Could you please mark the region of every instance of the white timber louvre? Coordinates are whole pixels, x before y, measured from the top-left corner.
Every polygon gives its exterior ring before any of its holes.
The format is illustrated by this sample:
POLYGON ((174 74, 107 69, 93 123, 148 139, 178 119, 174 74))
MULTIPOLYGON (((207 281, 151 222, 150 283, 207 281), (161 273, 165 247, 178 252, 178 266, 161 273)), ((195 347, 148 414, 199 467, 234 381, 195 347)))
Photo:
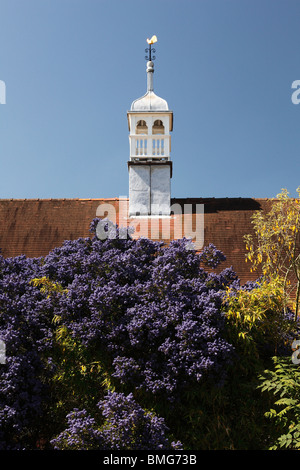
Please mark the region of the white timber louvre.
POLYGON ((132 163, 129 167, 129 216, 134 217, 134 216, 163 215, 170 215, 170 201, 171 195, 170 172, 170 166, 161 164, 157 165, 153 164, 149 165, 140 165, 132 163))

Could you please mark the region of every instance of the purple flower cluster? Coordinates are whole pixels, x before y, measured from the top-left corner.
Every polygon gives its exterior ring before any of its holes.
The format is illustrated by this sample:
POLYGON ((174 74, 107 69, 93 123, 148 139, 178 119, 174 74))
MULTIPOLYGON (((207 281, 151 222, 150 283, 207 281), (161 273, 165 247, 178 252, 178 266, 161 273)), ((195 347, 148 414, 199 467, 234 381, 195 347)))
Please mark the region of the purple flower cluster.
MULTIPOLYGON (((51 386, 51 357, 56 325, 67 327, 69 334, 87 350, 101 352, 110 364, 112 376, 118 385, 140 395, 162 397, 171 401, 180 400, 186 390, 205 379, 212 379, 218 383, 223 379, 234 348, 224 339, 224 319, 220 309, 225 288, 239 281, 232 269, 226 269, 219 274, 205 272, 200 263, 215 266, 225 257, 212 245, 200 255, 189 249, 189 241, 185 239, 171 242, 170 247, 147 239, 132 240, 116 227, 113 238, 83 238, 73 241, 66 241, 62 246, 51 251, 45 258, 29 259, 23 256, 9 259, 0 258, 0 339, 6 343, 7 364, 0 364, 0 449, 31 447, 37 436, 37 424, 45 412, 47 400, 47 387, 51 386), (61 286, 66 291, 49 295, 30 281, 35 278, 45 278, 61 286)), ((102 404, 104 417, 119 422, 129 420, 121 434, 129 431, 135 419, 144 420, 153 434, 153 441, 147 434, 150 445, 165 445, 162 437, 163 422, 158 418, 150 417, 134 403, 132 396, 109 395, 102 404), (126 403, 127 411, 123 417, 121 409, 126 403)), ((85 437, 98 445, 98 433, 86 433, 88 415, 81 410, 69 416, 71 422, 84 431, 78 438, 85 445, 85 437)), ((101 435, 103 445, 121 445, 117 437, 108 437, 113 429, 108 422, 101 435)), ((93 220, 90 229, 96 233, 98 220, 93 220)), ((136 440, 136 445, 145 446, 144 440, 136 440)), ((92 430, 94 424, 90 421, 89 425, 92 430)))
POLYGON ((122 393, 110 392, 98 405, 105 420, 103 425, 100 428, 95 420, 84 410, 75 409, 67 415, 68 427, 54 439, 51 442, 55 450, 88 450, 92 449, 97 450, 150 450, 173 449, 181 449, 182 445, 179 441, 170 443, 166 433, 168 429, 165 424, 164 419, 156 416, 151 413, 144 410, 134 399, 132 394, 126 396, 122 393))
POLYGON ((103 450, 103 442, 101 434, 98 428, 95 419, 88 414, 86 410, 81 410, 75 409, 66 416, 68 427, 54 439, 50 442, 55 450, 92 450, 94 449, 103 450))
MULTIPOLYGON (((55 311, 74 337, 80 340, 87 347, 102 348, 111 358, 114 377, 124 384, 155 394, 163 394, 171 400, 190 384, 209 376, 221 381, 232 352, 232 346, 223 338, 224 320, 220 310, 224 289, 237 280, 235 273, 228 268, 219 274, 207 273, 199 266, 204 257, 187 248, 188 240, 175 240, 167 247, 147 239, 129 240, 116 238, 102 241, 96 238, 92 241, 83 239, 66 243, 49 254, 42 268, 42 273, 68 288, 68 294, 60 299, 55 311)), ((215 259, 222 257, 219 251, 214 250, 215 259)), ((212 265, 212 245, 208 262, 212 265)))
POLYGON ((203 263, 207 266, 214 268, 216 268, 221 262, 226 260, 226 256, 219 250, 216 248, 214 244, 210 243, 209 245, 205 247, 200 255, 200 259, 202 263, 203 263))
POLYGON ((39 262, 21 257, 4 260, 1 256, 0 261, 0 338, 6 345, 6 363, 0 365, 0 449, 20 448, 21 444, 14 438, 19 434, 23 434, 23 442, 29 441, 33 438, 28 431, 39 418, 42 411, 43 400, 47 390, 42 379, 43 363, 41 358, 44 351, 50 347, 52 338, 51 319, 48 315, 50 307, 49 299, 42 296, 39 290, 30 285, 29 281, 38 271, 39 262))
POLYGON ((182 449, 181 442, 170 442, 166 435, 169 430, 165 424, 164 419, 156 416, 151 413, 144 410, 134 399, 132 393, 126 396, 122 393, 109 392, 103 401, 99 403, 102 413, 106 420, 101 430, 102 439, 106 448, 116 450, 126 450, 134 449, 138 450, 167 449, 182 449))

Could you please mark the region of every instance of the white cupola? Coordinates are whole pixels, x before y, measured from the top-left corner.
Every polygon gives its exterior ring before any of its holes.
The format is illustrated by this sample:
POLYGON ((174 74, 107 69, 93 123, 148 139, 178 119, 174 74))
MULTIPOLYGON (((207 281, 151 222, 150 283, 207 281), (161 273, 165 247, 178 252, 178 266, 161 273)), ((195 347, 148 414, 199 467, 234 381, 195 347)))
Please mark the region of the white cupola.
POLYGON ((172 176, 172 164, 170 156, 171 148, 171 138, 170 133, 173 129, 173 112, 169 110, 168 103, 154 93, 153 84, 154 65, 153 61, 155 57, 151 54, 156 50, 151 48, 152 44, 157 41, 156 35, 146 41, 150 46, 146 49, 147 55, 147 91, 145 95, 133 102, 128 112, 129 140, 130 153, 128 162, 129 174, 129 216, 170 215, 170 180, 172 176))

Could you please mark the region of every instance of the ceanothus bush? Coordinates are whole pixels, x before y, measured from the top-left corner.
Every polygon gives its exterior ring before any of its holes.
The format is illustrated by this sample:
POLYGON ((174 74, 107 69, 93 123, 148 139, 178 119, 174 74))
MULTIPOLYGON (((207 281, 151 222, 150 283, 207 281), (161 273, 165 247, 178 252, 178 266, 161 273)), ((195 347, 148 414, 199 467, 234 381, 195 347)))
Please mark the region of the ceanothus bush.
MULTIPOLYGON (((85 346, 103 348, 111 358, 113 369, 112 375, 122 383, 155 395, 164 396, 169 400, 179 399, 181 391, 194 381, 198 382, 205 378, 212 378, 218 382, 222 382, 233 347, 223 338, 224 318, 221 312, 222 297, 226 287, 238 281, 235 273, 228 268, 219 274, 207 273, 200 265, 202 258, 207 257, 207 250, 201 255, 189 249, 189 240, 173 240, 168 247, 148 239, 130 240, 117 238, 102 241, 95 238, 91 241, 83 239, 66 243, 49 254, 42 268, 43 274, 58 282, 69 290, 66 296, 62 296, 55 311, 74 338, 79 338, 85 346)), ((215 265, 225 256, 210 245, 209 266, 215 265)))
POLYGON ((41 357, 44 351, 50 347, 52 338, 51 320, 46 313, 51 309, 50 300, 41 295, 40 291, 30 284, 30 280, 38 273, 38 261, 19 257, 4 260, 1 256, 0 261, 0 339, 6 344, 6 363, 0 365, 0 449, 18 449, 32 440, 32 433, 28 431, 39 419, 42 413, 43 401, 46 396, 47 386, 42 378, 44 367, 41 357), (15 437, 22 434, 22 443, 15 437))
MULTIPOLYGON (((45 257, 30 259, 24 256, 7 259, 0 257, 0 339, 6 343, 7 359, 6 364, 0 364, 0 449, 34 448, 42 418, 47 412, 47 403, 52 377, 57 364, 52 356, 57 328, 65 328, 69 335, 87 351, 100 351, 106 357, 112 378, 121 391, 123 386, 134 395, 109 395, 109 403, 116 399, 118 414, 124 404, 124 419, 130 420, 126 414, 132 404, 133 396, 145 396, 175 402, 180 401, 189 387, 208 379, 219 385, 223 381, 234 349, 224 337, 224 319, 221 306, 226 287, 239 284, 233 269, 226 268, 220 274, 205 272, 205 266, 214 267, 225 257, 211 244, 199 254, 190 249, 190 240, 175 240, 168 245, 143 238, 134 240, 122 230, 103 224, 102 233, 114 233, 113 238, 83 238, 64 242, 62 246, 54 249, 45 257), (49 282, 53 288, 40 288, 39 279, 49 282)), ((101 441, 106 446, 114 445, 108 423, 102 430, 101 441)), ((67 419, 87 423, 88 411, 78 410, 67 419)), ((163 429, 160 419, 151 417, 151 429, 163 429)), ((95 219, 91 225, 91 231, 96 232, 99 220, 95 219)), ((103 417, 108 411, 108 402, 104 400, 103 417)), ((137 416, 143 413, 135 402, 137 416)), ((96 443, 98 434, 92 434, 91 439, 96 443)), ((99 390, 99 400, 104 395, 99 390)), ((110 417, 116 419, 116 414, 110 417)))
POLYGON ((134 399, 132 393, 126 396, 122 393, 112 392, 108 392, 104 399, 97 404, 105 420, 103 425, 100 428, 95 419, 88 414, 86 410, 80 410, 76 409, 67 415, 68 427, 51 442, 55 450, 88 450, 92 449, 105 450, 123 450, 182 449, 181 442, 170 442, 166 435, 168 429, 165 424, 164 419, 145 411, 134 399))

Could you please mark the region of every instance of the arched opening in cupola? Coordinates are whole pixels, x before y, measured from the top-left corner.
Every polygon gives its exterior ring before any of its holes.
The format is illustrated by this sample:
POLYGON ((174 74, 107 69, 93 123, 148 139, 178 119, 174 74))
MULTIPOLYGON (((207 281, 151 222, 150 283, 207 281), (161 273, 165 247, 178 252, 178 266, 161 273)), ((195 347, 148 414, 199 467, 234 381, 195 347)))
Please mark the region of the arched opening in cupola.
POLYGON ((160 120, 155 120, 153 124, 152 130, 152 134, 164 134, 165 132, 164 126, 162 121, 160 120))
POLYGON ((148 134, 148 128, 145 120, 140 120, 137 122, 136 129, 136 134, 148 134))

